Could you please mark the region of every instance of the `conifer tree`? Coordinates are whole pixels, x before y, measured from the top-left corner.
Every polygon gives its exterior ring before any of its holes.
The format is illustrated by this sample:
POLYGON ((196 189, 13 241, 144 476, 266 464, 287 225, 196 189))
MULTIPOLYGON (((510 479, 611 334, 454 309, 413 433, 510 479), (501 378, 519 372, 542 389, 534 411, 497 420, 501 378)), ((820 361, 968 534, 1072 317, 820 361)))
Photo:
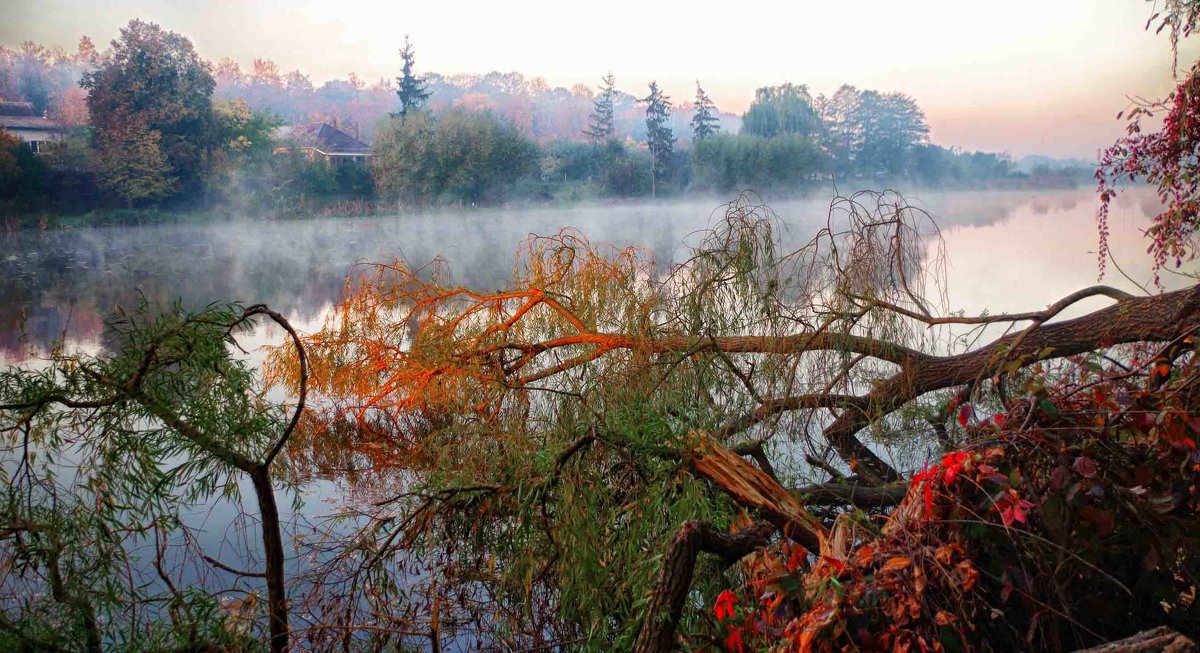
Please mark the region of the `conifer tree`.
POLYGON ((712 101, 697 81, 696 88, 695 113, 691 121, 693 133, 693 141, 698 142, 712 135, 720 129, 719 120, 716 115, 716 108, 712 101))
POLYGON ((600 89, 600 93, 594 102, 594 109, 588 120, 588 126, 583 133, 595 142, 603 142, 612 138, 615 134, 614 119, 615 79, 610 71, 606 76, 602 77, 603 85, 600 89))
POLYGON ((415 60, 415 53, 412 47, 408 36, 406 34, 404 47, 400 51, 403 63, 401 76, 396 78, 398 87, 396 92, 400 103, 400 110, 392 115, 403 118, 420 109, 430 95, 424 82, 414 74, 415 60))
POLYGON ((651 155, 651 183, 652 197, 656 196, 656 184, 658 176, 668 169, 672 158, 673 148, 676 139, 670 125, 670 114, 672 107, 669 96, 662 92, 655 80, 649 84, 650 94, 641 101, 646 103, 647 142, 651 155))

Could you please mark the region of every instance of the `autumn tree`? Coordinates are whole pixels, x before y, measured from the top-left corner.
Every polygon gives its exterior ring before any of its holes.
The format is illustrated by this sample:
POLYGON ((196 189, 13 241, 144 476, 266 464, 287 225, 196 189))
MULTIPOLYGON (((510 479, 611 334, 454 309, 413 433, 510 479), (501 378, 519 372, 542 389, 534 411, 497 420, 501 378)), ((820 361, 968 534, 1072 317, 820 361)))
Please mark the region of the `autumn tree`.
POLYGON ((719 119, 716 114, 716 107, 697 81, 696 90, 696 96, 694 104, 694 114, 691 122, 693 133, 693 142, 700 142, 720 130, 719 119))
POLYGON ((396 93, 400 106, 399 111, 393 114, 404 119, 421 108, 430 95, 424 82, 415 75, 415 52, 406 34, 404 46, 399 52, 402 59, 402 71, 400 76, 396 78, 397 88, 396 93))
POLYGON ((85 35, 80 38, 74 58, 74 62, 80 65, 90 67, 96 65, 99 61, 100 55, 91 38, 85 35))
POLYGON ((218 147, 236 154, 259 153, 269 152, 272 145, 272 132, 283 123, 277 116, 265 111, 251 111, 244 99, 213 103, 213 138, 218 147))
POLYGON ((161 134, 141 121, 125 122, 120 128, 109 128, 98 134, 94 165, 99 184, 129 206, 141 205, 162 200, 170 196, 177 190, 179 182, 163 149, 161 134))
POLYGON ((670 170, 673 162, 673 148, 676 140, 670 124, 672 107, 669 96, 662 92, 656 82, 652 81, 649 86, 649 95, 640 101, 645 103, 647 143, 651 156, 651 197, 656 196, 657 179, 670 170))
POLYGON ((72 87, 62 92, 56 100, 50 115, 51 118, 70 128, 79 129, 87 127, 90 123, 90 118, 87 107, 87 93, 80 88, 72 87))
POLYGON ((510 125, 488 113, 475 113, 458 109, 435 117, 426 112, 410 115, 404 119, 397 117, 385 118, 375 138, 371 169, 377 187, 382 195, 409 205, 420 206, 439 202, 486 203, 497 201, 516 181, 533 172, 537 159, 537 147, 510 125))
POLYGON ((582 132, 591 140, 598 143, 611 139, 615 136, 614 115, 615 87, 615 79, 611 72, 602 77, 602 85, 598 94, 593 102, 593 109, 588 118, 588 127, 582 132))
MULTIPOLYGON (((162 153, 168 167, 165 174, 144 174, 161 168, 156 160, 141 162, 130 160, 128 165, 141 167, 143 172, 131 172, 129 177, 147 179, 156 175, 162 180, 173 178, 172 182, 151 184, 155 191, 122 196, 143 198, 193 191, 201 184, 205 156, 211 149, 211 97, 215 84, 209 64, 200 58, 189 39, 174 32, 164 30, 156 24, 135 19, 123 28, 97 69, 84 74, 81 84, 88 92, 88 109, 99 140, 111 148, 122 142, 147 143, 136 152, 151 155, 156 150, 162 153), (151 131, 158 136, 145 138, 151 131)), ((121 163, 116 152, 111 150, 105 157, 108 179, 121 178, 114 167, 121 163)))

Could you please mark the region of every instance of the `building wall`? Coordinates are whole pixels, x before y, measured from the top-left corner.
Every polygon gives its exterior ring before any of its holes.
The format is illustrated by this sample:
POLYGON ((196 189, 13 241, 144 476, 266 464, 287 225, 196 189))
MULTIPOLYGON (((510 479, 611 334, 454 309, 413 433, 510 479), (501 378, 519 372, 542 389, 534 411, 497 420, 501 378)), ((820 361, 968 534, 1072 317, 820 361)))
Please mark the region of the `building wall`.
POLYGON ((23 141, 30 143, 32 148, 35 152, 39 151, 41 143, 52 141, 59 140, 60 135, 57 131, 46 129, 32 129, 24 127, 4 127, 5 131, 15 135, 23 141))

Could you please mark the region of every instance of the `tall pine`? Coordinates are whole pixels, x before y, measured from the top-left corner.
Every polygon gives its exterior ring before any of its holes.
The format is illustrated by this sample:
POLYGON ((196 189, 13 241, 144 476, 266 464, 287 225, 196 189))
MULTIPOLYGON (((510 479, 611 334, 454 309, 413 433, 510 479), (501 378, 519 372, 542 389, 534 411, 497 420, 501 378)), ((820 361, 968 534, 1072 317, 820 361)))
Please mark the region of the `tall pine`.
POLYGON ((670 124, 670 113, 672 106, 669 97, 659 89, 656 80, 649 84, 650 94, 641 101, 646 103, 647 142, 651 156, 651 181, 652 197, 656 196, 656 184, 658 176, 669 169, 675 140, 670 124))
POLYGON ((584 129, 583 133, 595 142, 603 142, 613 138, 615 133, 614 120, 615 80, 611 71, 602 79, 603 85, 598 96, 594 101, 594 109, 588 120, 588 127, 584 129))
POLYGON ((698 80, 696 86, 695 113, 691 121, 694 142, 698 142, 712 135, 720 129, 715 105, 702 88, 698 80))
POLYGON ((400 103, 400 110, 392 115, 403 118, 418 110, 430 96, 424 82, 414 74, 415 60, 415 53, 408 37, 406 34, 404 47, 400 51, 403 63, 401 76, 396 78, 398 87, 396 92, 400 103))

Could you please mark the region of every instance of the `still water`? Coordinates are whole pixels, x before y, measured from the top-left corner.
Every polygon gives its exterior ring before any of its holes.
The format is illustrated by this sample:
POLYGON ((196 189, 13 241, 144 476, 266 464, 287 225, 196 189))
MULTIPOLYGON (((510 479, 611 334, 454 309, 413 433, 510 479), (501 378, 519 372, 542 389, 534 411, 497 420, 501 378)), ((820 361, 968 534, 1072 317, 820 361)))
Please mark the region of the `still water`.
MULTIPOLYGON (((346 276, 357 263, 404 259, 417 266, 440 256, 450 261, 451 282, 484 289, 500 288, 511 275, 517 245, 530 234, 551 234, 566 226, 576 227, 594 242, 647 247, 663 265, 682 258, 695 233, 721 216, 720 199, 668 203, 432 213, 386 217, 232 221, 212 223, 106 227, 0 233, 0 365, 25 362, 42 355, 64 335, 67 347, 94 350, 103 345, 103 320, 118 306, 134 306, 140 293, 153 303, 179 299, 189 306, 231 301, 268 304, 305 329, 315 328, 340 295, 346 276)), ((929 211, 940 225, 946 246, 949 307, 970 312, 1032 311, 1097 280, 1095 194, 1086 188, 1079 190, 910 193, 907 200, 929 211)), ((1112 211, 1113 251, 1121 268, 1140 284, 1149 287, 1150 267, 1141 233, 1158 205, 1152 193, 1139 189, 1122 194, 1112 211)), ((772 208, 786 228, 785 241, 802 244, 827 222, 828 197, 774 203, 772 208)), ((1138 288, 1111 268, 1104 282, 1131 290, 1138 288)), ((1166 274, 1164 285, 1179 285, 1182 281, 1166 274)))

